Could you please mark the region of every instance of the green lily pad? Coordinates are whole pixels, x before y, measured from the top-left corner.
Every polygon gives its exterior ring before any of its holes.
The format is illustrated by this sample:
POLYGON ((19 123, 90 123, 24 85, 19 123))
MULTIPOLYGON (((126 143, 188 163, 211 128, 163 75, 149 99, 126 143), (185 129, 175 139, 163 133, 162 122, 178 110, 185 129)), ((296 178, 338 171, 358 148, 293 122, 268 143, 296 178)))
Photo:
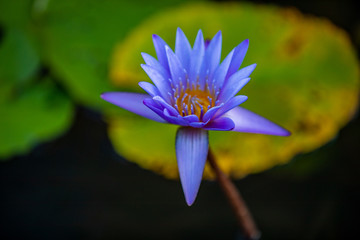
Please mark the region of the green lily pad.
MULTIPOLYGON (((210 132, 210 143, 221 167, 226 173, 236 178, 265 170, 279 164, 286 163, 297 154, 312 151, 335 137, 338 132, 352 117, 357 108, 357 102, 359 94, 359 72, 356 54, 346 33, 325 19, 306 16, 293 9, 285 9, 273 6, 229 3, 186 4, 180 8, 161 12, 146 20, 129 34, 125 40, 119 43, 114 54, 111 76, 115 85, 124 86, 133 91, 140 91, 137 82, 149 79, 139 66, 142 62, 140 51, 155 55, 150 36, 155 33, 161 36, 172 47, 174 47, 176 28, 181 27, 192 43, 198 28, 202 29, 206 37, 211 37, 220 29, 223 34, 223 57, 234 47, 245 39, 250 39, 250 46, 242 67, 254 63, 258 64, 250 82, 240 93, 249 96, 248 101, 243 106, 283 126, 292 132, 292 137, 282 137, 232 132, 210 132)), ((172 178, 178 177, 174 146, 176 126, 156 123, 133 115, 120 118, 109 115, 109 135, 114 146, 120 154, 146 168, 172 178)), ((204 177, 209 178, 213 177, 212 173, 206 166, 204 177)))
POLYGON ((43 78, 39 79, 40 69, 40 62, 39 45, 37 41, 36 34, 33 21, 40 10, 42 1, 23 0, 21 1, 0 1, 0 23, 2 34, 0 45, 0 159, 4 160, 9 158, 14 155, 26 153, 33 147, 42 142, 53 138, 64 132, 70 125, 72 121, 73 111, 73 106, 69 98, 63 92, 59 90, 52 78, 43 78))
POLYGON ((0 159, 6 159, 15 154, 22 154, 27 152, 36 145, 41 142, 55 137, 64 132, 70 125, 72 121, 73 111, 73 106, 69 98, 59 91, 54 84, 48 79, 36 85, 23 89, 19 89, 8 83, 1 82, 0 87, 0 159))
MULTIPOLYGON (((18 28, 23 28, 27 26, 28 22, 31 17, 31 10, 33 5, 32 5, 34 1, 32 0, 22 0, 18 1, 6 0, 1 0, 0 3, 0 23, 7 26, 12 26, 18 28)), ((39 2, 41 1, 36 1, 39 2)))
POLYGON ((108 75, 109 62, 111 58, 112 51, 117 41, 123 39, 130 30, 138 24, 146 17, 162 8, 176 4, 181 0, 169 1, 143 1, 140 7, 139 2, 127 0, 125 1, 111 0, 103 1, 93 0, 83 1, 64 0, 60 1, 50 1, 46 7, 42 16, 38 17, 41 24, 41 30, 44 53, 47 60, 52 69, 60 76, 60 80, 74 99, 79 103, 97 108, 101 108, 108 105, 99 97, 102 92, 116 89, 110 82, 108 75))
POLYGON ((0 82, 13 82, 17 84, 23 84, 28 81, 31 80, 31 76, 35 74, 38 69, 40 64, 40 60, 38 54, 35 49, 31 41, 28 36, 24 31, 16 29, 11 28, 7 28, 5 34, 4 38, 0 47, 0 82))

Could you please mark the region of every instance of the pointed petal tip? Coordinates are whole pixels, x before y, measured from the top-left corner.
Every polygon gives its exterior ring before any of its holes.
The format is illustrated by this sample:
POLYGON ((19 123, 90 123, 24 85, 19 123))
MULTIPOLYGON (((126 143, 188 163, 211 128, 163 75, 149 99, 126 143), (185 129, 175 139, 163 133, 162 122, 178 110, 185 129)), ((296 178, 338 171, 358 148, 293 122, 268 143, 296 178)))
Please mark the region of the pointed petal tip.
POLYGON ((138 82, 138 86, 139 86, 143 89, 145 90, 147 85, 150 84, 151 84, 151 83, 144 81, 140 81, 142 82, 138 82))
POLYGON ((292 133, 286 129, 282 127, 278 126, 280 129, 279 128, 276 132, 268 133, 271 135, 283 137, 286 137, 291 136, 292 133))
POLYGON ((140 64, 141 68, 146 72, 147 71, 149 66, 146 64, 140 64))
POLYGON ((242 102, 240 103, 243 103, 248 100, 248 96, 244 95, 238 95, 242 102))
POLYGON ((281 136, 287 137, 292 135, 292 134, 289 130, 285 129, 284 130, 284 134, 281 136))
POLYGON ((114 95, 112 94, 117 92, 104 92, 100 94, 100 96, 103 100, 108 101, 109 97, 111 97, 111 95, 114 95))
POLYGON ((152 35, 152 39, 154 43, 154 44, 159 41, 160 41, 161 37, 159 35, 155 34, 152 35))
POLYGON ((274 129, 272 133, 268 133, 271 135, 283 137, 287 137, 291 135, 292 133, 288 130, 281 126, 274 123, 276 127, 276 129, 274 129))
POLYGON ((195 201, 197 197, 198 191, 199 190, 198 188, 195 192, 194 189, 189 188, 188 187, 186 191, 183 187, 183 190, 185 198, 186 203, 188 206, 192 206, 195 201))
POLYGON ((142 52, 140 53, 143 58, 147 57, 145 56, 147 55, 149 54, 146 54, 148 53, 142 52))
POLYGON ((251 79, 249 76, 248 78, 244 78, 243 82, 244 80, 244 87, 251 79))
POLYGON ((242 41, 236 48, 238 48, 238 50, 242 49, 246 49, 247 50, 249 46, 249 39, 246 39, 242 41))
POLYGON ((250 76, 252 72, 256 69, 257 65, 257 63, 254 63, 246 67, 240 69, 239 71, 243 69, 249 68, 248 69, 249 71, 248 76, 250 76))
POLYGON ((185 198, 186 202, 189 207, 192 206, 195 200, 195 198, 192 198, 190 199, 185 196, 185 198))
POLYGON ((222 32, 220 29, 214 36, 213 38, 217 37, 221 37, 222 36, 222 32))
POLYGON ((148 70, 152 70, 154 69, 150 66, 146 64, 140 64, 141 68, 147 73, 148 70))
POLYGON ((220 29, 213 37, 213 38, 208 41, 213 42, 215 41, 216 43, 217 41, 218 47, 219 45, 221 50, 222 35, 222 33, 220 29))

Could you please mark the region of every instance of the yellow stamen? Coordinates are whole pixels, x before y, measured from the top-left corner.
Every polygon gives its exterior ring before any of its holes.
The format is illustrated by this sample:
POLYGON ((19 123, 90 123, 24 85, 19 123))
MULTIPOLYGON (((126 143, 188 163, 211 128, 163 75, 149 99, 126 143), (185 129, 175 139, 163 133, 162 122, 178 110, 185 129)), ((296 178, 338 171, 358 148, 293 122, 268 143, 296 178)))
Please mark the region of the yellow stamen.
POLYGON ((183 89, 179 94, 176 102, 179 112, 182 116, 185 116, 193 114, 197 115, 200 119, 204 113, 208 110, 209 106, 212 107, 215 105, 215 101, 213 95, 207 89, 203 90, 201 90, 198 88, 191 89, 186 87, 185 92, 183 89))

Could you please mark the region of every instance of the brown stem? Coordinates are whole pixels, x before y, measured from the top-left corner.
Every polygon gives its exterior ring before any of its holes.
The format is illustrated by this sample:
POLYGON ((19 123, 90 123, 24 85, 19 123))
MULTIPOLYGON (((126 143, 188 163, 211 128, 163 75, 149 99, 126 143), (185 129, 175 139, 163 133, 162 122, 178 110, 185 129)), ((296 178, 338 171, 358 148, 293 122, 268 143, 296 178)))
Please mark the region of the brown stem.
POLYGON ((215 158, 211 150, 209 148, 208 156, 208 160, 217 177, 217 179, 220 185, 228 200, 234 211, 240 227, 243 231, 247 238, 254 240, 260 238, 260 233, 257 228, 253 219, 246 205, 239 192, 235 186, 231 181, 221 170, 218 166, 216 162, 215 158))

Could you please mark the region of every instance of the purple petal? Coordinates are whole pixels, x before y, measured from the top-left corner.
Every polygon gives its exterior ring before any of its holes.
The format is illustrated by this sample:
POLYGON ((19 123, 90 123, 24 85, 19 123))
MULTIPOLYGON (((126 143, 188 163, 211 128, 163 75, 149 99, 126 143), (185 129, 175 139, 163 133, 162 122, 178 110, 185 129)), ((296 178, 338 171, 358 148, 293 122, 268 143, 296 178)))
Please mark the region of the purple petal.
POLYGON ((167 123, 168 121, 166 119, 165 115, 164 117, 163 109, 157 102, 150 98, 147 98, 143 100, 144 105, 145 105, 157 114, 162 118, 166 120, 167 123))
POLYGON ((228 71, 229 65, 233 55, 234 50, 232 51, 231 51, 223 61, 217 68, 214 73, 212 77, 211 76, 212 81, 216 84, 216 86, 222 87, 227 73, 228 71))
POLYGON ((211 121, 207 124, 206 125, 203 129, 208 130, 229 131, 235 128, 235 125, 231 118, 226 117, 222 117, 211 121))
POLYGON ((253 71, 256 67, 256 64, 252 64, 242 69, 230 76, 230 78, 226 80, 219 96, 219 99, 224 102, 228 101, 230 98, 237 94, 244 85, 246 85, 250 78, 248 78, 253 71))
POLYGON ((239 95, 232 98, 228 101, 218 110, 214 116, 214 118, 216 118, 220 117, 227 112, 237 106, 244 102, 248 99, 248 97, 243 95, 239 95))
POLYGON ((219 64, 220 62, 221 53, 222 39, 222 35, 220 30, 211 40, 208 47, 206 48, 205 57, 205 58, 208 62, 209 75, 210 74, 214 73, 213 72, 219 64))
POLYGON ((289 136, 291 133, 287 130, 274 123, 267 119, 248 110, 241 107, 235 107, 224 115, 225 116, 231 118, 235 124, 235 128, 231 131, 243 132, 256 133, 273 135, 284 136, 289 136))
POLYGON ((233 74, 239 69, 242 63, 248 49, 249 44, 249 40, 247 39, 246 39, 235 48, 233 56, 230 64, 226 78, 230 77, 233 74))
POLYGON ((176 125, 184 126, 188 126, 189 124, 188 120, 180 116, 175 116, 171 115, 168 109, 163 107, 159 102, 154 100, 155 99, 145 99, 144 102, 144 104, 161 117, 168 123, 176 125))
POLYGON ((169 112, 171 116, 179 116, 179 112, 173 107, 169 104, 162 98, 158 96, 154 96, 156 97, 153 97, 153 101, 154 100, 159 103, 162 107, 167 109, 169 112))
POLYGON ((169 97, 168 92, 171 92, 170 86, 168 81, 164 77, 164 76, 155 69, 148 65, 142 64, 141 65, 141 66, 153 82, 159 91, 162 97, 168 101, 170 100, 169 97))
POLYGON ((160 94, 160 93, 156 87, 152 84, 148 82, 139 82, 138 85, 150 95, 153 97, 155 96, 159 96, 160 94))
POLYGON ((196 128, 203 128, 204 127, 206 123, 202 122, 193 122, 189 123, 189 126, 196 128))
POLYGON ((208 122, 215 114, 224 104, 222 102, 219 106, 215 106, 211 108, 204 114, 203 118, 203 122, 208 122))
POLYGON ((154 34, 153 37, 153 41, 155 49, 157 56, 158 59, 161 65, 167 70, 169 70, 167 58, 165 48, 166 45, 167 47, 167 43, 160 37, 158 35, 154 34))
POLYGON ((200 82, 199 82, 202 89, 206 88, 207 79, 213 75, 215 71, 219 64, 221 55, 221 46, 222 38, 221 31, 219 31, 211 40, 207 41, 205 41, 205 45, 208 44, 206 48, 202 66, 201 67, 199 78, 200 82))
POLYGON ((168 79, 170 77, 169 73, 155 58, 150 55, 146 53, 141 53, 142 56, 146 64, 147 65, 148 65, 159 72, 160 74, 164 76, 165 79, 168 79))
POLYGON ((187 126, 190 124, 187 121, 180 116, 175 116, 171 115, 168 109, 166 108, 165 107, 163 111, 164 117, 164 119, 170 123, 177 125, 183 126, 187 126))
POLYGON ((184 192, 186 201, 189 206, 193 204, 197 195, 200 185, 207 157, 209 143, 208 136, 208 132, 202 129, 185 127, 182 127, 178 129, 176 136, 176 153, 179 172, 183 190, 184 192))
POLYGON ((202 67, 202 62, 204 57, 205 49, 203 35, 201 30, 199 30, 196 38, 195 41, 193 49, 191 53, 190 62, 190 67, 189 76, 190 80, 195 82, 197 78, 197 77, 200 73, 201 65, 202 67))
POLYGON ((219 100, 223 102, 226 102, 238 93, 250 80, 250 78, 239 78, 237 77, 237 73, 235 73, 235 74, 231 76, 227 84, 226 85, 221 91, 218 97, 219 100))
POLYGON ((229 77, 225 82, 223 88, 232 88, 234 83, 235 85, 239 80, 244 78, 248 78, 252 72, 253 72, 257 65, 258 64, 253 64, 251 65, 250 65, 241 69, 229 77), (232 77, 235 76, 237 77, 232 77))
POLYGON ((186 86, 185 72, 183 67, 179 59, 178 58, 168 46, 165 46, 169 65, 170 73, 171 73, 172 83, 173 81, 174 85, 179 84, 180 87, 180 82, 182 82, 183 86, 186 86))
POLYGON ((146 106, 145 106, 143 102, 145 98, 150 98, 150 96, 146 94, 131 93, 121 92, 107 92, 102 94, 101 93, 101 98, 105 100, 122 108, 127 110, 144 117, 155 121, 165 123, 163 122, 167 122, 146 106))
POLYGON ((182 118, 185 120, 189 122, 189 123, 198 122, 199 122, 199 119, 197 115, 191 114, 193 115, 188 115, 182 118))
POLYGON ((245 78, 249 77, 252 72, 253 72, 257 65, 256 63, 251 65, 250 65, 241 69, 237 72, 236 71, 237 77, 237 78, 242 79, 240 78, 245 78))
POLYGON ((189 42, 182 30, 179 27, 177 30, 175 48, 175 53, 178 57, 184 68, 189 72, 191 47, 189 42))

